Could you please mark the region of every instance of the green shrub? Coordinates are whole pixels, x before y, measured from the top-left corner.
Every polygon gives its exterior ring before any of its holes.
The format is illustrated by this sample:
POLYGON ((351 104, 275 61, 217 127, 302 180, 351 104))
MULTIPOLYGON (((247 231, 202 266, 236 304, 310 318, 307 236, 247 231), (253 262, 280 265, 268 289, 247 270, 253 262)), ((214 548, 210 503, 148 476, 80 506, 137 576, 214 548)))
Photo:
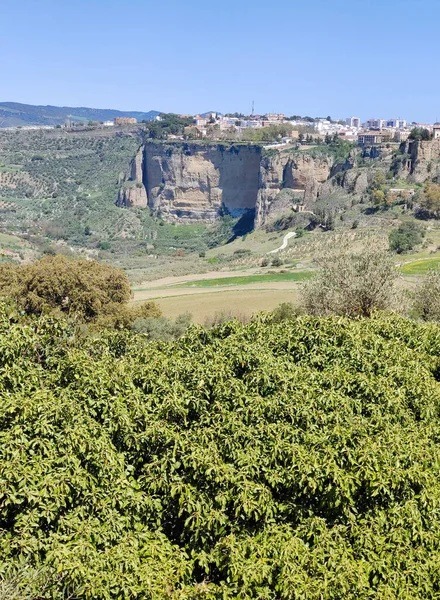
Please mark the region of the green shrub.
POLYGON ((31 264, 22 265, 0 264, 0 296, 14 299, 27 314, 41 314, 45 312, 56 310, 69 315, 75 315, 86 321, 94 320, 101 314, 113 313, 127 303, 131 297, 131 290, 129 282, 124 272, 112 266, 90 260, 73 260, 61 255, 53 256, 49 255, 31 264))
POLYGON ((284 302, 279 305, 272 313, 272 318, 274 322, 279 322, 292 319, 298 315, 299 309, 293 303, 289 302, 284 302))
POLYGON ((392 308, 396 300, 395 287, 395 282, 398 276, 398 272, 390 256, 382 252, 372 249, 366 248, 358 253, 354 253, 338 250, 319 259, 318 263, 319 269, 312 279, 304 285, 302 293, 302 306, 307 313, 318 315, 342 315, 352 317, 368 317, 376 310, 383 310, 392 308))
POLYGON ((136 318, 132 323, 131 327, 134 332, 145 334, 150 340, 160 340, 169 341, 177 339, 185 333, 191 324, 192 318, 191 314, 185 313, 178 316, 175 320, 160 316, 154 317, 152 316, 147 318, 143 317, 136 318))
POLYGON ((391 231, 389 235, 389 239, 390 249, 399 254, 410 251, 422 243, 424 232, 423 227, 412 221, 408 221, 401 224, 398 228, 391 231))
POLYGON ((0 589, 5 598, 73 598, 80 600, 135 598, 162 600, 255 598, 285 600, 302 597, 308 600, 437 599, 440 586, 439 443, 440 385, 438 379, 440 325, 420 324, 393 316, 361 319, 297 317, 277 323, 264 316, 245 325, 233 320, 212 329, 194 328, 176 342, 140 343, 141 336, 128 332, 105 332, 90 338, 78 338, 73 327, 61 319, 23 317, 9 306, 0 306, 0 527, 0 589))
POLYGON ((440 321, 440 270, 430 270, 417 287, 417 290, 412 294, 413 298, 413 309, 416 317, 420 318, 426 321, 440 321))

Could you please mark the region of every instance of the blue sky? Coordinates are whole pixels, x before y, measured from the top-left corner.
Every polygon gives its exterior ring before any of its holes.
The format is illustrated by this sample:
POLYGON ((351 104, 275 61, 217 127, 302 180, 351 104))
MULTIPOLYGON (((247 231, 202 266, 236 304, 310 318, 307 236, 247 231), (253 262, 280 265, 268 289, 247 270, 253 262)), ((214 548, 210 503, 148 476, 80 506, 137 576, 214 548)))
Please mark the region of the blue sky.
POLYGON ((137 110, 156 110, 191 113, 208 110, 250 112, 253 99, 257 113, 273 111, 314 116, 404 117, 409 120, 432 121, 440 118, 440 0, 271 0, 222 0, 218 2, 195 0, 29 0, 0 0, 0 101, 137 110))

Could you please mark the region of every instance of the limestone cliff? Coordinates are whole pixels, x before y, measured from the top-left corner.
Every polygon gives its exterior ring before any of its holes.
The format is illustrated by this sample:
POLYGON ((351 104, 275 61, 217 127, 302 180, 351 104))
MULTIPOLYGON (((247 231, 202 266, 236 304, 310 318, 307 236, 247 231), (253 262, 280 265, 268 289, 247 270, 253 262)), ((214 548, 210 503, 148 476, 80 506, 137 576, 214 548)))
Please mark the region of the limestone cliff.
POLYGON ((136 155, 131 162, 129 170, 129 174, 122 177, 122 184, 118 194, 117 202, 115 203, 119 206, 147 208, 148 203, 147 193, 144 184, 144 146, 140 147, 136 155))
POLYGON ((219 144, 163 144, 150 142, 145 145, 144 154, 144 182, 147 192, 149 206, 169 220, 180 221, 190 221, 199 220, 212 221, 224 212, 238 216, 249 210, 254 210, 258 189, 258 175, 262 148, 254 145, 240 145, 227 147, 219 144))
POLYGON ((290 199, 290 207, 295 208, 302 207, 309 210, 317 198, 322 184, 328 180, 331 175, 334 162, 333 158, 328 156, 314 156, 306 153, 284 151, 286 152, 275 152, 264 158, 261 162, 259 180, 259 189, 256 207, 255 227, 261 227, 269 217, 284 212, 289 206, 288 195, 282 190, 291 190, 290 199))
POLYGON ((118 194, 117 204, 118 206, 146 208, 148 204, 147 196, 145 188, 142 182, 126 181, 121 187, 118 194))
POLYGON ((409 155, 410 159, 409 168, 409 176, 411 180, 417 183, 422 183, 440 177, 440 139, 435 139, 430 141, 409 141, 402 149, 404 155, 409 155))
MULTIPOLYGON (((265 152, 261 146, 253 144, 242 144, 226 145, 222 144, 146 141, 132 161, 129 170, 122 178, 117 204, 121 206, 148 207, 166 220, 174 222, 213 221, 223 214, 238 216, 255 213, 255 227, 260 227, 266 223, 267 219, 290 210, 311 210, 320 194, 335 185, 343 185, 345 174, 352 166, 352 161, 336 162, 333 156, 324 151, 311 153, 290 149, 269 149, 265 152)), ((352 180, 346 180, 346 185, 356 190, 368 184, 358 175, 352 180)))

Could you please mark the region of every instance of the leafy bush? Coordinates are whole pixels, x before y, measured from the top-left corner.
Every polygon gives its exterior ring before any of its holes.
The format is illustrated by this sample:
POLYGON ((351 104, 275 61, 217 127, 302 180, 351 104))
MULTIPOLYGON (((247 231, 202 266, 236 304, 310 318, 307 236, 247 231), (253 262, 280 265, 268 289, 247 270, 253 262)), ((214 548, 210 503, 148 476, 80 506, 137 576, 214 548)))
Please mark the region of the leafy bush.
POLYGON ((249 317, 243 312, 232 309, 225 309, 217 312, 212 316, 205 319, 205 327, 210 328, 215 327, 229 322, 234 321, 245 323, 249 321, 249 317))
POLYGON ((432 183, 427 183, 424 188, 422 193, 418 196, 422 210, 426 211, 431 217, 440 218, 440 185, 432 183))
POLYGON ((75 316, 86 322, 99 319, 100 326, 128 327, 136 318, 150 316, 160 316, 160 310, 152 302, 130 308, 127 304, 131 297, 131 288, 127 277, 123 271, 110 265, 90 260, 73 260, 61 255, 44 257, 40 260, 28 265, 0 264, 0 296, 13 299, 28 314, 41 314, 56 310, 71 316, 75 316))
POLYGON ((424 230, 417 224, 412 221, 408 221, 401 224, 398 228, 391 231, 389 235, 389 239, 390 249, 400 254, 411 250, 421 243, 424 235, 424 230))
POLYGON ((45 317, 24 322, 15 310, 3 305, 0 309, 0 529, 0 586, 19 587, 30 598, 122 599, 135 598, 162 600, 255 598, 275 600, 302 598, 309 600, 436 599, 440 588, 439 439, 440 395, 439 373, 440 327, 436 324, 419 324, 396 317, 379 317, 368 320, 300 317, 277 324, 262 317, 245 326, 234 320, 209 331, 195 328, 177 342, 139 345, 139 335, 111 331, 94 338, 78 340, 68 323, 45 317))
POLYGON ((319 260, 319 269, 317 273, 304 287, 302 295, 302 301, 305 311, 310 314, 323 315, 330 315, 334 314, 352 317, 369 316, 376 310, 383 310, 391 307, 394 299, 394 284, 398 274, 397 270, 391 258, 380 251, 364 249, 361 253, 357 254, 340 251, 327 255, 319 260))
POLYGON ((185 313, 178 316, 175 320, 160 316, 159 317, 137 318, 133 321, 131 327, 134 332, 145 334, 150 340, 162 340, 169 341, 177 339, 185 333, 190 325, 193 317, 189 313, 185 313))
POLYGON ((158 305, 151 301, 131 305, 130 304, 120 305, 115 305, 110 309, 98 316, 94 323, 95 328, 100 329, 132 329, 135 322, 147 319, 160 319, 162 314, 158 305))
POLYGON ((428 129, 419 127, 414 127, 411 131, 409 135, 409 139, 419 141, 427 141, 431 140, 433 136, 432 134, 428 129))
POLYGON ((274 322, 279 322, 292 319, 298 315, 299 309, 293 303, 289 302, 284 302, 279 305, 272 313, 272 318, 274 322))
POLYGON ((440 271, 431 269, 418 286, 416 291, 413 295, 413 309, 417 317, 427 321, 440 321, 440 271))

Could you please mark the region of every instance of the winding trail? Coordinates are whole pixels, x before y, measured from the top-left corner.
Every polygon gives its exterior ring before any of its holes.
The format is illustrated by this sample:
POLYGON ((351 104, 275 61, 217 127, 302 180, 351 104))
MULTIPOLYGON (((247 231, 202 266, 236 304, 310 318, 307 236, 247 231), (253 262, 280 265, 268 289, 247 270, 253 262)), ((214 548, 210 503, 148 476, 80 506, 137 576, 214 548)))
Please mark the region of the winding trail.
POLYGON ((273 250, 266 253, 269 254, 276 253, 285 249, 288 245, 288 240, 293 237, 297 236, 296 232, 289 232, 284 236, 283 241, 280 247, 279 247, 274 250, 273 250))

